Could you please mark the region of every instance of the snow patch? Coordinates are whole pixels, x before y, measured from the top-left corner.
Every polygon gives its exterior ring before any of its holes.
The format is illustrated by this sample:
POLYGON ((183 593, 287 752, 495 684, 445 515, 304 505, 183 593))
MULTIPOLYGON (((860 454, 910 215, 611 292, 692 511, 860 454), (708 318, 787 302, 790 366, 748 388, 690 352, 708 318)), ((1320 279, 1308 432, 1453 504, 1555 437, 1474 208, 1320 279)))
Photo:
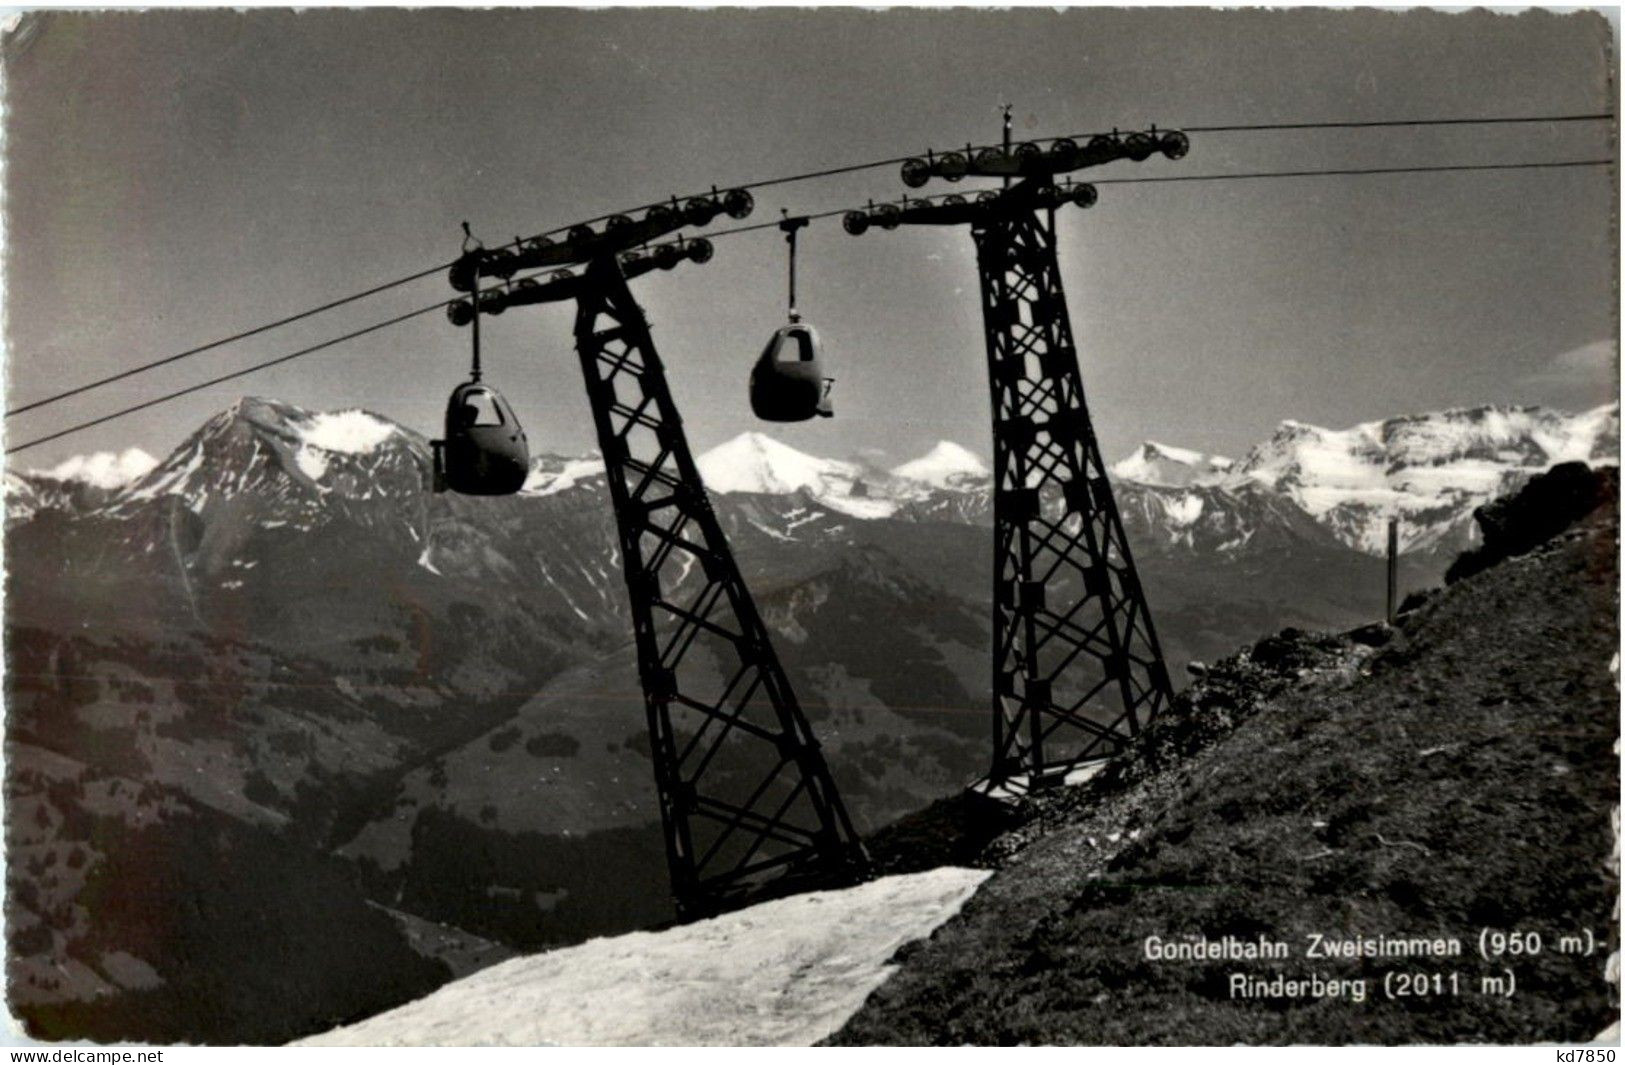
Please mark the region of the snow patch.
POLYGON ((328 460, 325 453, 310 447, 301 447, 295 454, 295 463, 303 473, 313 481, 320 480, 326 473, 328 466, 328 460))
POLYGON ((1186 493, 1178 497, 1164 500, 1163 502, 1165 513, 1169 522, 1176 527, 1186 527, 1195 523, 1203 513, 1204 501, 1201 495, 1193 493, 1186 493))
MULTIPOLYGON (((1002 803, 1016 803, 1032 792, 1030 774, 1016 774, 1000 784, 995 785, 985 777, 971 786, 971 790, 1002 803)), ((1082 763, 1066 773, 1062 781, 1063 786, 1072 787, 1085 783, 1101 772, 1110 761, 1107 757, 1082 763)))
POLYGON ((771 538, 783 542, 794 542, 795 538, 791 536, 773 529, 758 521, 751 519, 749 524, 771 538))
POLYGON ((314 414, 306 425, 297 430, 299 436, 307 445, 330 452, 353 454, 370 453, 395 433, 395 426, 359 409, 334 412, 322 412, 314 414))
POLYGON ((896 967, 890 961, 902 945, 924 937, 953 915, 990 873, 984 870, 938 868, 928 872, 883 878, 848 889, 797 895, 659 932, 635 932, 506 962, 448 985, 421 1000, 355 1024, 302 1041, 302 1045, 403 1046, 536 1045, 810 1045, 837 1031, 896 967))
POLYGON ((158 466, 158 460, 138 447, 131 447, 120 453, 106 451, 70 457, 48 471, 35 471, 56 480, 77 481, 104 489, 119 488, 144 476, 158 466))
POLYGON ((833 511, 861 520, 878 520, 892 517, 899 508, 898 503, 882 498, 843 496, 832 494, 818 496, 819 501, 833 511))
POLYGON ((566 459, 559 470, 548 470, 541 462, 533 465, 521 490, 523 493, 544 496, 559 493, 588 479, 605 475, 606 471, 604 460, 598 456, 574 459, 566 459))

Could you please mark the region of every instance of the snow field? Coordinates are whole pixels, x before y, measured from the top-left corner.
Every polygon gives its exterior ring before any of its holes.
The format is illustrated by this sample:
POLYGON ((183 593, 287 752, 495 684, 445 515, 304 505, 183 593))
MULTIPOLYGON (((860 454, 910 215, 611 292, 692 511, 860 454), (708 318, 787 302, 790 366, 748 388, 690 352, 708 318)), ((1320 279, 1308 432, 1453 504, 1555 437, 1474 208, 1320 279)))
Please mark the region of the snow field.
POLYGON ((900 946, 926 936, 956 913, 990 872, 950 867, 871 881, 848 889, 791 896, 714 918, 657 932, 635 932, 512 960, 468 976, 417 1001, 352 1025, 301 1041, 300 1045, 390 1046, 503 1045, 811 1045, 836 1031, 896 967, 888 963, 900 946))

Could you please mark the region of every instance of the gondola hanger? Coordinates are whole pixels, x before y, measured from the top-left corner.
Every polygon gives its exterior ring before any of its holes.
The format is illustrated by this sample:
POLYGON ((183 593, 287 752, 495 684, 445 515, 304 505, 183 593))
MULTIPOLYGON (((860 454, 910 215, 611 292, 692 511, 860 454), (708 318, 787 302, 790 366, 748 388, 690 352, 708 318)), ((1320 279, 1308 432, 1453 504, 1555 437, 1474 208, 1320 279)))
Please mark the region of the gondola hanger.
MULTIPOLYGON (((481 297, 476 270, 471 297, 471 363, 469 380, 457 386, 450 395, 445 413, 445 439, 432 440, 434 491, 450 490, 469 495, 505 495, 519 491, 529 474, 528 441, 515 413, 498 391, 482 381, 480 320, 485 312, 480 309, 481 297)), ((483 244, 472 235, 468 223, 464 222, 463 255, 470 256, 484 252, 483 244)))
POLYGON ((786 209, 785 217, 779 224, 780 230, 785 233, 788 246, 788 319, 792 324, 801 321, 796 306, 796 269, 797 233, 809 224, 809 218, 805 216, 789 217, 786 209))
POLYGON ((833 379, 823 376, 820 360, 821 347, 816 331, 802 320, 797 306, 796 275, 797 233, 810 222, 806 216, 791 217, 787 215, 778 225, 788 243, 788 273, 787 324, 775 331, 751 372, 749 392, 753 413, 762 420, 785 422, 807 420, 815 416, 830 417, 833 413, 829 394, 833 379))
MULTIPOLYGON (((471 382, 478 383, 482 378, 481 361, 481 338, 479 304, 481 296, 476 273, 471 305, 474 309, 471 324, 471 382)), ((461 223, 464 236, 462 251, 465 256, 484 250, 483 243, 473 236, 469 223, 465 220, 461 223)))

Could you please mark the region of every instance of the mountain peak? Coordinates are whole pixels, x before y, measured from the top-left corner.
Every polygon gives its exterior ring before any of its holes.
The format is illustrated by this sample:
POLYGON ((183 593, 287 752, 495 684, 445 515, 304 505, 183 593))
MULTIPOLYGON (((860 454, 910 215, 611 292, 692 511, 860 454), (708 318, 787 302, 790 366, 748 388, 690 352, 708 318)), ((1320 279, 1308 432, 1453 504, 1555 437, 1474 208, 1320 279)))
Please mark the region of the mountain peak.
POLYGON ((1232 468, 1235 462, 1228 458, 1147 440, 1131 454, 1111 467, 1111 473, 1120 480, 1160 487, 1185 487, 1218 483, 1232 468))
POLYGON ((313 411, 281 401, 245 395, 209 422, 224 428, 241 421, 288 438, 299 445, 342 454, 366 454, 377 448, 403 429, 399 424, 385 417, 358 407, 313 411))
POLYGON ((211 499, 223 499, 258 486, 270 494, 290 502, 312 492, 314 496, 297 505, 314 504, 314 497, 336 490, 340 496, 363 495, 378 488, 377 477, 388 467, 402 483, 420 481, 427 450, 419 435, 387 418, 358 408, 314 412, 282 401, 244 395, 212 417, 165 458, 121 486, 113 500, 114 506, 131 505, 164 496, 180 496, 197 512, 211 499))
POLYGON ((809 455, 758 431, 747 431, 699 456, 697 462, 702 478, 710 490, 723 493, 738 492, 781 494, 822 488, 832 479, 851 483, 860 473, 855 465, 809 455))
POLYGON ((959 484, 969 479, 983 479, 989 475, 988 468, 979 456, 959 444, 945 440, 941 440, 924 456, 898 466, 889 472, 894 476, 944 488, 959 484))
POLYGON ((857 518, 882 518, 891 516, 898 506, 894 500, 871 498, 861 464, 815 457, 782 443, 761 432, 748 431, 702 454, 696 461, 707 489, 718 494, 741 493, 775 495, 804 494, 826 507, 857 518))

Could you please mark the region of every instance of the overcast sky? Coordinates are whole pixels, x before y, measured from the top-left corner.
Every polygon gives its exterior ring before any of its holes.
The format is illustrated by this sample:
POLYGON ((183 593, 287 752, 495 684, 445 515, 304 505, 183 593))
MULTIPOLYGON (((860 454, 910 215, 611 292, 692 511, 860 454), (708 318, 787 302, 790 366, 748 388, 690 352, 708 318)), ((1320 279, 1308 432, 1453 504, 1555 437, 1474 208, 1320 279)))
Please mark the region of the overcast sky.
MULTIPOLYGON (((491 244, 670 195, 998 137, 998 104, 1014 103, 1019 137, 1117 127, 1559 114, 1612 110, 1612 28, 1598 14, 1034 9, 1014 11, 370 11, 59 14, 30 18, 5 41, 6 344, 13 406, 454 257, 464 218, 491 244)), ((1061 263, 1091 406, 1109 459, 1147 438, 1238 455, 1287 417, 1332 426, 1439 407, 1494 402, 1590 407, 1617 393, 1615 170, 1597 169, 1102 186, 1098 207, 1059 215, 1061 263)), ((803 234, 799 302, 825 338, 836 382, 836 420, 769 430, 800 449, 843 457, 865 449, 902 462, 942 437, 987 451, 987 390, 971 236, 962 229, 903 229, 851 238, 830 221, 803 234)), ((435 435, 445 395, 466 371, 467 336, 436 314, 31 450, 12 461, 45 468, 71 454, 137 445, 159 456, 242 393, 325 409, 360 405, 435 435)), ((637 282, 696 451, 754 427, 743 394, 748 368, 783 315, 783 239, 770 231, 718 241, 715 260, 637 282)), ((1184 161, 1116 162, 1093 177, 1613 157, 1610 123, 1197 135, 1184 161)), ((509 312, 488 329, 488 376, 517 406, 537 449, 578 453, 594 444, 564 306, 509 312)), ((11 444, 445 297, 440 276, 7 422, 11 444)), ((905 190, 892 167, 761 191, 755 220, 895 197, 905 190)))

